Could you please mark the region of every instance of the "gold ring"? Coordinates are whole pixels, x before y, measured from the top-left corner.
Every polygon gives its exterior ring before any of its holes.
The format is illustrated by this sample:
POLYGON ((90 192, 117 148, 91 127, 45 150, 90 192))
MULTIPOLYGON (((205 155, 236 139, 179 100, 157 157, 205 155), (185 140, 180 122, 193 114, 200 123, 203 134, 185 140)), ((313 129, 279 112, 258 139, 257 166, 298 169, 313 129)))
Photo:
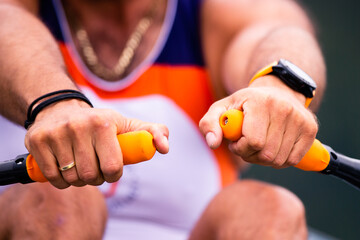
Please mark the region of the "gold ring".
POLYGON ((71 163, 65 166, 61 167, 59 167, 59 170, 62 172, 70 169, 74 167, 75 166, 75 162, 71 162, 71 163))

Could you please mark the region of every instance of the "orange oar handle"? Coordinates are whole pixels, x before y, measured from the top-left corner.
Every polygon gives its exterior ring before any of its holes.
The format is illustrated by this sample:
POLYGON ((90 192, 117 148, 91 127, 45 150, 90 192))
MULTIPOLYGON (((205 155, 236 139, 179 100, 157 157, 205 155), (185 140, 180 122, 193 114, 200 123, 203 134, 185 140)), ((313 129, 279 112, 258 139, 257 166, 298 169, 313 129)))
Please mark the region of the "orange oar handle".
MULTIPOLYGON (((143 131, 127 132, 129 133, 119 134, 117 137, 122 151, 123 157, 124 165, 133 164, 145 161, 151 159, 154 155, 156 151, 153 141, 153 137, 148 131, 142 130, 143 131)), ((46 182, 47 180, 42 173, 35 160, 31 154, 28 154, 26 161, 26 168, 29 176, 33 181, 40 182, 46 182)))
MULTIPOLYGON (((315 171, 319 172, 324 170, 329 165, 330 159, 330 155, 327 149, 322 145, 320 141, 316 139, 312 145, 310 149, 304 157, 295 167, 307 171, 315 171)), ((242 132, 243 114, 240 110, 232 109, 225 112, 219 119, 219 123, 223 131, 223 134, 226 139, 233 141, 236 141, 241 138, 242 132)))

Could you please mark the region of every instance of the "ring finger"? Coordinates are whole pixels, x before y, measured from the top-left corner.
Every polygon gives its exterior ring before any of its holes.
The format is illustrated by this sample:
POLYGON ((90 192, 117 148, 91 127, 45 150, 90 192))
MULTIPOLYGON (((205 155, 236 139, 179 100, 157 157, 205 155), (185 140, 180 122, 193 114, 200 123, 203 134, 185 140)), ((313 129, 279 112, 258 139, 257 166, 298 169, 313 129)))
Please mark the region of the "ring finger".
POLYGON ((78 186, 85 186, 84 182, 80 180, 77 171, 76 164, 74 156, 73 149, 71 145, 71 141, 67 140, 66 140, 61 143, 55 144, 53 147, 53 151, 58 163, 60 173, 61 173, 65 181, 71 185, 78 186))

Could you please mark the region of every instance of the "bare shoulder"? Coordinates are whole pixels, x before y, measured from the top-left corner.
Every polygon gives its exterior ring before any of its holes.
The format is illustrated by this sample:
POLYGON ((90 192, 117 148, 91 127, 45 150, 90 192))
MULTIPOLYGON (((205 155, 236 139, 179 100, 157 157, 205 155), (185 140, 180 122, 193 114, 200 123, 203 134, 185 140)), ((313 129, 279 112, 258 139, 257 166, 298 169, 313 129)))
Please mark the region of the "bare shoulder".
POLYGON ((205 0, 202 7, 202 22, 203 26, 221 27, 224 30, 233 31, 237 31, 250 25, 270 21, 276 21, 283 22, 287 24, 294 24, 309 29, 311 28, 311 23, 304 9, 294 0, 205 0))
POLYGON ((38 7, 39 1, 37 0, 0 0, 0 6, 6 6, 6 5, 10 6, 19 7, 24 9, 34 14, 37 14, 38 12, 38 7))

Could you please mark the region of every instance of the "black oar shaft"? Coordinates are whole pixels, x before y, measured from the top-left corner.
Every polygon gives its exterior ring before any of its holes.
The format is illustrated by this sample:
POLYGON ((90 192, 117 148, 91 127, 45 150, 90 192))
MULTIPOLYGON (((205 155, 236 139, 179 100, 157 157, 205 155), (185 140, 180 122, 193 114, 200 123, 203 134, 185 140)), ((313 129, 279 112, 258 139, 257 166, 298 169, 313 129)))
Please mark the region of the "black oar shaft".
POLYGON ((325 145, 324 146, 326 147, 330 154, 330 161, 328 167, 321 172, 321 173, 335 176, 349 183, 355 187, 359 189, 360 189, 360 160, 354 159, 338 153, 336 152, 331 148, 325 145))
POLYGON ((29 176, 26 169, 26 158, 28 154, 23 154, 25 155, 20 155, 18 156, 14 159, 2 162, 0 162, 0 186, 7 185, 15 183, 28 183, 33 182, 29 176))

